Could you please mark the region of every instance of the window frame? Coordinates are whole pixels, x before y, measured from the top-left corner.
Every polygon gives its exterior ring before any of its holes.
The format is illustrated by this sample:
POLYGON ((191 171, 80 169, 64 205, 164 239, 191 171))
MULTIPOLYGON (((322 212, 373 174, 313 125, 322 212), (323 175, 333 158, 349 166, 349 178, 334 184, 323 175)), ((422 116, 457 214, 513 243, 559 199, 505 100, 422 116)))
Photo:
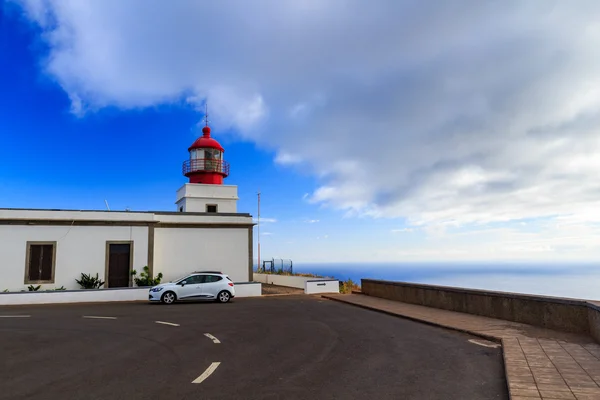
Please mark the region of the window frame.
POLYGON ((206 213, 212 213, 210 214, 218 213, 218 204, 206 204, 206 213), (209 207, 214 207, 215 209, 215 211, 209 211, 209 207))
POLYGON ((56 259, 57 247, 57 241, 27 241, 26 244, 25 269, 24 274, 24 284, 54 284, 55 282, 56 259), (29 280, 29 273, 30 262, 31 246, 33 245, 52 245, 52 249, 51 276, 51 280, 29 280))

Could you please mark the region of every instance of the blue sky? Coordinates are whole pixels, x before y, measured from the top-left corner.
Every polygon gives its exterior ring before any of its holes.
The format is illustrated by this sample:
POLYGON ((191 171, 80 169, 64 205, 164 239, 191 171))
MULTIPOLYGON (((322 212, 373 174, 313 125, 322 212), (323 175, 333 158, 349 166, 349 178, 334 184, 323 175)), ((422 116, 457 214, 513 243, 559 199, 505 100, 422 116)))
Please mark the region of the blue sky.
POLYGON ((600 185, 596 182, 600 163, 600 89, 600 59, 594 55, 599 7, 593 2, 577 8, 561 3, 470 5, 468 16, 459 10, 469 2, 456 1, 454 6, 434 7, 411 1, 383 1, 365 11, 357 1, 330 4, 258 1, 253 7, 231 0, 215 5, 191 1, 169 6, 162 2, 10 1, 0 4, 0 207, 102 209, 106 198, 112 209, 174 210, 175 190, 187 181, 180 173, 189 146, 200 133, 203 104, 208 99, 213 136, 224 146, 233 171, 225 183, 239 186, 239 211, 256 214, 256 191, 262 191, 262 256, 291 258, 298 262, 474 260, 594 260, 600 257, 600 185))

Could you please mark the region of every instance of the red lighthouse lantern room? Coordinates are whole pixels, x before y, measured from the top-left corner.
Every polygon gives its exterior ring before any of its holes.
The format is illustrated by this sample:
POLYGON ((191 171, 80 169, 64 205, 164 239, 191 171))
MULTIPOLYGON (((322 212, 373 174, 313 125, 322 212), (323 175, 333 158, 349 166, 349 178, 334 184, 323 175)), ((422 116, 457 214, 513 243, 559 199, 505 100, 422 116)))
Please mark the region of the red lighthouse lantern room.
POLYGON ((189 148, 189 159, 183 163, 183 175, 189 178, 189 183, 223 185, 223 179, 229 175, 230 165, 223 158, 224 149, 216 140, 211 137, 211 130, 208 124, 208 120, 206 120, 206 125, 202 130, 203 135, 196 140, 189 148))

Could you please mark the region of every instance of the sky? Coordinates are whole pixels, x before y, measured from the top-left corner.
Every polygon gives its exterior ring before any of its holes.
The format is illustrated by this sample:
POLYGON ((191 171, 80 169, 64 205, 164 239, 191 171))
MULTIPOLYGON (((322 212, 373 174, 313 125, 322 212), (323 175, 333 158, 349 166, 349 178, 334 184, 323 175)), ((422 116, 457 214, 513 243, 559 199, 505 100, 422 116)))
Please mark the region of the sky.
POLYGON ((555 262, 600 260, 600 4, 596 1, 436 1, 382 0, 366 4, 359 0, 254 0, 191 1, 127 0, 5 0, 0 6, 0 207, 31 208, 105 209, 105 199, 112 210, 175 210, 175 191, 187 181, 181 174, 181 163, 188 157, 187 148, 200 135, 206 101, 213 135, 223 146, 232 171, 225 184, 239 185, 238 211, 257 215, 257 191, 261 192, 261 245, 263 258, 285 258, 300 262, 364 262, 509 260, 555 262))

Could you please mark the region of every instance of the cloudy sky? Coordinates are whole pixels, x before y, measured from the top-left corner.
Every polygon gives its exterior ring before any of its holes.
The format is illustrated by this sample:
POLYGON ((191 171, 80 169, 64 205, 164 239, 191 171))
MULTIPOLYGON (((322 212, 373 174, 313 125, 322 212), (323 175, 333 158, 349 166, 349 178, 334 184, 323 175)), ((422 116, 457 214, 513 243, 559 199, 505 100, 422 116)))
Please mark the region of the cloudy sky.
POLYGON ((0 202, 8 207, 102 208, 107 195, 117 207, 136 209, 171 209, 175 189, 185 181, 178 171, 208 101, 212 131, 225 147, 233 172, 227 183, 240 185, 240 210, 256 214, 256 191, 263 192, 261 239, 265 255, 309 262, 338 261, 463 260, 598 260, 600 256, 600 9, 599 1, 412 1, 308 0, 237 0, 172 2, 144 0, 11 0, 3 6, 0 29, 1 86, 0 134, 8 143, 0 153, 0 202), (41 170, 24 161, 35 143, 50 146, 52 155, 41 156, 52 177, 41 180, 41 170), (39 197, 40 184, 47 195, 39 197))

